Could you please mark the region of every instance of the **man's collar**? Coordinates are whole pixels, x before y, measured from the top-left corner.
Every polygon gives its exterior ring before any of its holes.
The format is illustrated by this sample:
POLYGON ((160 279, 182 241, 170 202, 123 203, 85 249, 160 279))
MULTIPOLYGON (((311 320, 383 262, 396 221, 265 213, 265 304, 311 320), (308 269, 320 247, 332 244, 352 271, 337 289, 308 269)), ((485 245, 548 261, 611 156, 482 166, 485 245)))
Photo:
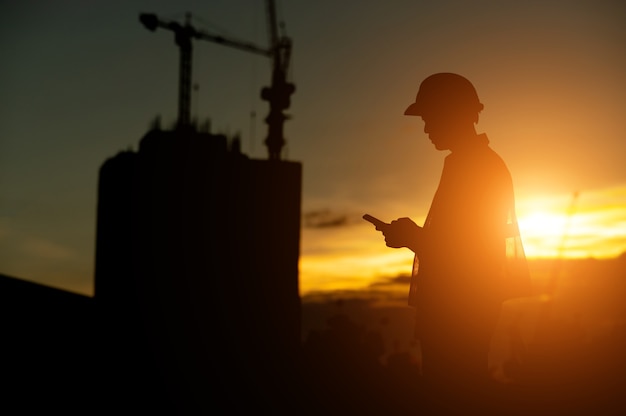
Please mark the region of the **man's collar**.
POLYGON ((463 139, 458 141, 456 146, 454 150, 452 150, 452 154, 457 153, 464 153, 468 151, 488 146, 489 140, 485 133, 480 133, 463 139))

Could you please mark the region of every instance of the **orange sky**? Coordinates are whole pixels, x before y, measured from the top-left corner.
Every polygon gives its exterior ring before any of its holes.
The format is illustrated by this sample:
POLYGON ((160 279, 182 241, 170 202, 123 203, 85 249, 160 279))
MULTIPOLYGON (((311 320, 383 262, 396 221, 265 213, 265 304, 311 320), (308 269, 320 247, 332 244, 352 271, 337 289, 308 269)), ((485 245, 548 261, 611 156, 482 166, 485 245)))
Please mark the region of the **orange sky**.
MULTIPOLYGON (((626 252, 626 186, 622 187, 580 192, 575 200, 572 195, 538 196, 518 199, 518 214, 524 247, 528 257, 599 258, 612 258, 626 252)), ((384 239, 370 224, 364 221, 354 212, 341 213, 327 213, 327 216, 347 216, 345 225, 332 227, 312 227, 303 229, 303 242, 300 266, 302 293, 320 290, 349 289, 364 288, 381 279, 410 273, 413 256, 408 249, 390 249, 385 246, 384 239)), ((424 218, 415 217, 416 221, 421 224, 424 218)), ((379 217, 388 221, 393 218, 379 217)))
MULTIPOLYGON (((284 158, 303 162, 303 213, 322 210, 356 219, 352 225, 335 229, 302 229, 301 290, 361 286, 384 274, 396 274, 410 266, 410 253, 386 249, 379 235, 359 218, 366 212, 388 220, 406 215, 422 221, 438 182, 444 154, 436 151, 423 134, 421 120, 401 115, 413 98, 422 79, 435 72, 457 72, 472 80, 485 107, 477 127, 511 168, 527 254, 547 257, 557 253, 572 192, 580 191, 565 255, 604 257, 624 252, 626 188, 624 109, 626 105, 625 5, 618 2, 578 1, 442 1, 426 3, 412 1, 308 2, 301 0, 281 3, 287 32, 294 42, 292 73, 296 88, 285 133, 288 142, 284 158)), ((97 175, 99 165, 122 149, 135 148, 153 116, 161 113, 166 123, 176 117, 178 52, 170 35, 146 32, 136 18, 144 10, 175 19, 191 10, 199 27, 265 45, 267 37, 263 1, 148 0, 126 3, 65 4, 61 6, 1 3, 0 50, 5 62, 1 71, 0 126, 0 272, 85 293, 92 293, 97 175)), ((260 89, 269 82, 269 64, 261 58, 209 43, 194 46, 194 80, 200 87, 193 100, 194 115, 211 118, 215 132, 242 133, 242 151, 256 158, 266 158, 264 145, 266 104, 258 98, 260 89)))

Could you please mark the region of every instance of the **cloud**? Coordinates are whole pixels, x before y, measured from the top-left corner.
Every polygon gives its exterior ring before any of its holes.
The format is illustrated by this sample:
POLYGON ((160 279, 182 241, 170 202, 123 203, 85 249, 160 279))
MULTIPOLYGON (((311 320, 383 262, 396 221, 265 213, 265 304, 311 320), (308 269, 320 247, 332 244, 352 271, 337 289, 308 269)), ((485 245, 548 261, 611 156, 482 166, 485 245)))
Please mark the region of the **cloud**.
POLYGON ((308 228, 327 228, 338 227, 346 225, 347 221, 347 216, 333 212, 327 209, 323 209, 321 210, 315 210, 307 212, 303 215, 304 226, 308 228))
POLYGON ((376 288, 370 287, 359 289, 350 289, 319 291, 312 291, 302 296, 302 300, 304 304, 323 303, 333 303, 340 305, 347 303, 355 305, 357 304, 363 307, 371 307, 379 305, 382 302, 395 301, 399 300, 403 303, 405 303, 407 291, 387 290, 387 288, 376 288))
POLYGON ((386 277, 382 279, 378 280, 374 282, 369 285, 370 288, 377 288, 394 287, 398 285, 409 285, 411 280, 411 276, 407 275, 400 275, 393 277, 386 277))
POLYGON ((336 228, 346 226, 363 222, 360 214, 343 212, 326 208, 324 209, 311 210, 303 213, 303 225, 307 228, 336 228))

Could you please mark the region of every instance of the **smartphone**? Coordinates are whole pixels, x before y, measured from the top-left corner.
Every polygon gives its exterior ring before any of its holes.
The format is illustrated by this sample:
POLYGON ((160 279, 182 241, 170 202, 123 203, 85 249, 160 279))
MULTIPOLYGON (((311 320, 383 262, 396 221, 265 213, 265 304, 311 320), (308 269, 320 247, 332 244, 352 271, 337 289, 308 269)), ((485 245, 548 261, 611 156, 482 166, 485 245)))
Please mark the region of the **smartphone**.
POLYGON ((382 230, 388 226, 389 224, 384 222, 381 220, 368 214, 364 214, 362 218, 367 221, 375 225, 378 230, 382 230))

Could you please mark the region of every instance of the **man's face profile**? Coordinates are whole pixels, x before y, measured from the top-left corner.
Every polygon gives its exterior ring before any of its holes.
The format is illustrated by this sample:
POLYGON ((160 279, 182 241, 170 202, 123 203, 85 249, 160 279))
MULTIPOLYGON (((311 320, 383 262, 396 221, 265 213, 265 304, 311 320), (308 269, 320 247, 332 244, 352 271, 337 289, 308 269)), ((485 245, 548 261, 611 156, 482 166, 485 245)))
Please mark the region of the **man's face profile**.
POLYGON ((475 120, 466 112, 442 109, 437 111, 424 111, 421 117, 424 123, 424 133, 426 133, 437 150, 451 150, 460 141, 466 139, 468 132, 473 130, 475 120))
POLYGON ((425 114, 421 117, 424 123, 424 134, 425 132, 437 150, 449 150, 453 140, 457 137, 455 125, 452 118, 441 113, 430 112, 425 114))
POLYGON ((448 145, 445 138, 450 136, 446 130, 445 125, 445 121, 440 115, 439 117, 432 114, 429 115, 424 115, 421 117, 424 123, 424 133, 426 133, 433 144, 437 150, 444 150, 448 149, 448 145))

